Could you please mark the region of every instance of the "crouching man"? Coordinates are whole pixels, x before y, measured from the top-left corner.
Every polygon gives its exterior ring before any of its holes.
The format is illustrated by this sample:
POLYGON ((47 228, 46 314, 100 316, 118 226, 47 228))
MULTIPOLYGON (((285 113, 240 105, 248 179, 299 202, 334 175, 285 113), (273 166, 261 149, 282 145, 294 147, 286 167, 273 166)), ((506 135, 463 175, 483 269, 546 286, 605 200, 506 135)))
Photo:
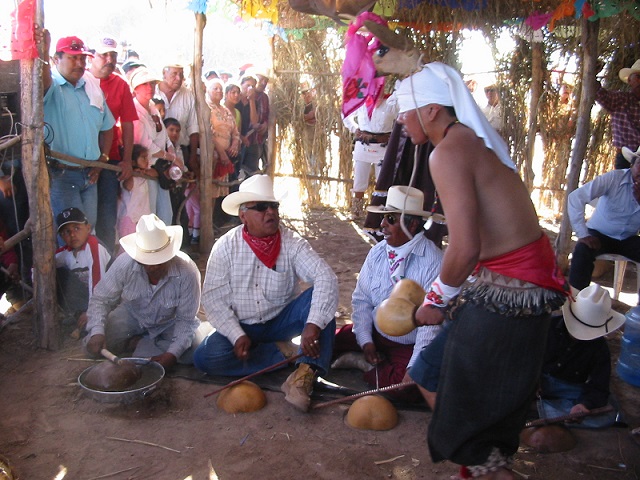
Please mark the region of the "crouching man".
POLYGON ((191 363, 192 347, 200 322, 196 317, 200 302, 200 274, 196 265, 188 256, 179 251, 182 240, 182 226, 166 226, 155 214, 141 216, 135 232, 119 240, 125 252, 116 259, 96 287, 89 302, 86 347, 90 354, 99 355, 102 348, 107 348, 117 354, 132 352, 134 357, 148 357, 168 368, 178 363, 191 363))

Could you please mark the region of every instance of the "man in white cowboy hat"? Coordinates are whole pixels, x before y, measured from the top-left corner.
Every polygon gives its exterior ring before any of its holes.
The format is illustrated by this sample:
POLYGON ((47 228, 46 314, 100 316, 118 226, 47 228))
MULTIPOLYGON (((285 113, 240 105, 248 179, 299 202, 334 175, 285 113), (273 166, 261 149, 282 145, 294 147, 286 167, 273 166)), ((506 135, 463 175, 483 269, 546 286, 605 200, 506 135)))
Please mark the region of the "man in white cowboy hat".
POLYGON ((586 288, 590 283, 596 257, 601 254, 610 253, 622 255, 640 263, 640 238, 637 234, 640 230, 640 161, 636 160, 640 152, 640 147, 636 153, 623 146, 623 152, 632 164, 631 168, 614 170, 606 173, 570 193, 568 199, 568 213, 574 231, 578 239, 572 255, 569 279, 571 286, 579 290, 586 288), (585 220, 585 206, 598 199, 595 210, 588 221, 585 220))
MULTIPOLYGON (((608 292, 597 284, 593 284, 578 292, 574 291, 575 301, 569 299, 562 308, 563 315, 554 317, 549 331, 540 384, 540 397, 538 401, 538 410, 541 418, 550 418, 577 413, 588 413, 593 409, 607 406, 610 395, 611 355, 604 336, 609 334, 621 327, 625 320, 625 316, 611 309, 611 299, 608 292)), ((569 423, 568 426, 579 426, 589 428, 598 428, 613 425, 617 412, 611 412, 584 418, 577 423, 569 423)))
MULTIPOLYGON (((371 249, 362 266, 352 298, 352 323, 341 328, 336 334, 335 355, 343 354, 333 363, 332 368, 358 368, 364 371, 364 380, 374 387, 383 387, 402 382, 421 350, 432 341, 440 330, 440 326, 423 326, 403 336, 391 336, 379 331, 374 321, 378 307, 390 294, 396 283, 404 278, 412 279, 427 290, 440 271, 443 253, 424 234, 424 218, 430 214, 423 210, 423 193, 414 187, 393 186, 389 188, 385 205, 367 207, 368 211, 384 214, 380 226, 384 239, 371 249)), ((394 396, 406 400, 418 400, 422 397, 414 386, 397 392, 394 396)))
POLYGON ((431 141, 435 147, 427 161, 447 220, 449 244, 444 255, 441 273, 433 283, 416 315, 418 325, 442 324, 451 301, 458 305, 451 311, 454 321, 446 324, 436 339, 421 352, 409 374, 415 381, 414 372, 428 364, 431 350, 445 345, 435 410, 429 425, 428 443, 433 461, 450 460, 461 465, 461 477, 515 478, 508 467, 510 458, 519 447, 519 433, 536 390, 551 311, 563 305, 566 292, 562 275, 558 272, 552 247, 540 227, 530 196, 509 156, 505 142, 483 115, 457 70, 436 61, 402 81, 396 91, 400 112, 398 119, 415 145, 431 141), (475 271, 475 281, 463 288, 463 282, 475 271))
POLYGON ((638 60, 629 68, 622 68, 619 72, 619 79, 630 86, 630 91, 616 91, 605 89, 598 83, 598 88, 595 99, 602 107, 610 113, 613 141, 613 145, 617 151, 614 164, 616 169, 629 168, 629 163, 622 154, 621 149, 625 146, 634 150, 640 147, 640 60, 638 60))
MULTIPOLYGON (((124 253, 118 256, 96 287, 89 303, 86 345, 89 354, 99 355, 102 348, 107 348, 117 354, 133 352, 133 357, 149 357, 168 368, 178 363, 191 363, 192 352, 197 343, 196 332, 201 323, 196 317, 200 302, 200 273, 194 262, 180 250, 182 239, 182 226, 167 226, 154 214, 142 216, 138 222, 136 232, 119 239, 124 253)), ((207 324, 203 322, 201 332, 207 324)))
POLYGON ((279 212, 279 199, 275 197, 271 178, 266 175, 256 175, 242 182, 239 191, 226 196, 221 206, 227 214, 239 216, 242 224, 226 233, 214 245, 208 261, 203 289, 203 303, 208 320, 216 330, 205 339, 194 353, 194 366, 211 375, 245 376, 282 361, 293 353, 282 344, 301 334, 299 353, 304 355, 296 360, 297 369, 287 379, 282 388, 286 395, 285 399, 300 410, 307 411, 310 405, 310 395, 316 374, 326 374, 330 366, 335 330, 334 316, 338 302, 337 278, 327 263, 316 254, 307 241, 280 225, 279 212), (300 280, 313 286, 300 294, 297 287, 300 280))

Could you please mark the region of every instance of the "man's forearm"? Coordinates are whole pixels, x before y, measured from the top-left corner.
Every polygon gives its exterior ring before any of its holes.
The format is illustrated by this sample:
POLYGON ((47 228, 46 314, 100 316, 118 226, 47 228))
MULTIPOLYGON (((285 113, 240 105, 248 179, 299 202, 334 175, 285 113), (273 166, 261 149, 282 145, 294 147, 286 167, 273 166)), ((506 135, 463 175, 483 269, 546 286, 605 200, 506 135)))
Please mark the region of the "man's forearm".
POLYGON ((123 152, 122 161, 129 164, 132 164, 132 150, 134 142, 134 133, 133 122, 123 122, 121 125, 123 148, 123 152))

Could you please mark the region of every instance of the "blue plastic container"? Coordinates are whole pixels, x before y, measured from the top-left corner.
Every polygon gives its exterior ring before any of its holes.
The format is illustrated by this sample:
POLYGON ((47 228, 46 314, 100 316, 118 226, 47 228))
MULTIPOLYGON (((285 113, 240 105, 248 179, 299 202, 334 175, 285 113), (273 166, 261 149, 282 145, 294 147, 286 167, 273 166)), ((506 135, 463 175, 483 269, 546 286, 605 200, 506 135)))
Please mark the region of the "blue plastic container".
POLYGON ((622 338, 620 355, 617 366, 617 372, 620 378, 632 385, 640 387, 640 306, 636 306, 627 312, 624 327, 624 332, 622 338))

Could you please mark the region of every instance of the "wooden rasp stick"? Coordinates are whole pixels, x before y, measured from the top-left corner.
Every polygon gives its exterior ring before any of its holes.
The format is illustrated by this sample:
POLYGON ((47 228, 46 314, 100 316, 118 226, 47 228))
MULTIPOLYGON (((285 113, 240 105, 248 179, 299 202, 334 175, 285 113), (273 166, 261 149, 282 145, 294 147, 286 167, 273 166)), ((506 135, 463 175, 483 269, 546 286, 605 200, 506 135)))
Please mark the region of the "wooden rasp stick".
POLYGON ((336 404, 348 402, 364 396, 396 390, 411 386, 416 384, 415 382, 411 381, 409 382, 400 383, 363 392, 356 394, 333 400, 316 404, 312 406, 312 409, 317 409, 325 407, 336 404))
POLYGON ((525 428, 548 425, 549 424, 561 423, 567 420, 570 420, 607 413, 613 410, 612 405, 608 405, 604 407, 595 408, 587 412, 579 412, 551 418, 544 418, 530 421, 525 424, 525 428))
POLYGON ((301 353, 285 359, 284 360, 241 378, 231 382, 225 386, 215 390, 214 391, 204 395, 205 398, 220 392, 226 389, 236 385, 244 381, 284 365, 290 362, 293 362, 304 355, 301 353))

